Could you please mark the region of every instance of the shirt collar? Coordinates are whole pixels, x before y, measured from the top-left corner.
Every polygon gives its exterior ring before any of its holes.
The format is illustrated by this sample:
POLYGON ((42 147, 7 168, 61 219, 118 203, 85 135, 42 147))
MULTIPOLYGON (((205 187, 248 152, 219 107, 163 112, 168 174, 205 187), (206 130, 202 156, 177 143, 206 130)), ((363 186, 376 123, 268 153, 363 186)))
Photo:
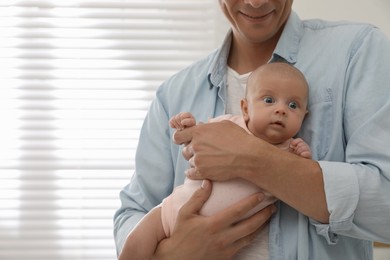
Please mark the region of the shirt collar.
POLYGON ((210 84, 210 89, 214 86, 221 86, 222 83, 224 78, 227 73, 227 61, 230 49, 232 38, 232 31, 231 28, 225 37, 221 47, 218 49, 216 54, 213 59, 209 68, 208 75, 209 82, 210 84))
MULTIPOLYGON (((296 13, 292 11, 288 19, 284 29, 272 56, 271 62, 272 61, 284 60, 291 64, 296 63, 297 56, 299 48, 299 44, 303 31, 302 22, 296 13)), ((227 66, 226 66, 231 44, 232 34, 232 30, 229 30, 223 42, 221 47, 217 50, 214 56, 208 71, 208 78, 210 85, 210 89, 214 86, 221 86, 227 71, 227 66)))
POLYGON ((299 43, 301 38, 303 34, 302 22, 296 13, 292 11, 287 21, 284 29, 276 47, 273 54, 272 60, 274 61, 282 59, 286 61, 291 64, 295 64, 297 60, 297 56, 299 49, 299 43))

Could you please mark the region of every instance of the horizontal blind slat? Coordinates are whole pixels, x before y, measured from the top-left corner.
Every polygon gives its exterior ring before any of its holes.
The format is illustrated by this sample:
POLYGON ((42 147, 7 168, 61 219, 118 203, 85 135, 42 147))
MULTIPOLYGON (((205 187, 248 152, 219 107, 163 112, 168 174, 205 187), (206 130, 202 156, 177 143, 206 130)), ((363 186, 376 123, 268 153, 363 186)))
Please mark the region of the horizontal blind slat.
POLYGON ((116 259, 114 243, 112 236, 112 218, 119 205, 119 192, 129 181, 134 171, 135 155, 140 129, 156 90, 164 80, 206 54, 215 47, 217 28, 215 10, 218 4, 208 0, 166 0, 162 1, 142 0, 55 0, 1 0, 0 5, 0 119, 2 123, 2 134, 0 138, 0 217, 0 259, 75 259, 116 259))

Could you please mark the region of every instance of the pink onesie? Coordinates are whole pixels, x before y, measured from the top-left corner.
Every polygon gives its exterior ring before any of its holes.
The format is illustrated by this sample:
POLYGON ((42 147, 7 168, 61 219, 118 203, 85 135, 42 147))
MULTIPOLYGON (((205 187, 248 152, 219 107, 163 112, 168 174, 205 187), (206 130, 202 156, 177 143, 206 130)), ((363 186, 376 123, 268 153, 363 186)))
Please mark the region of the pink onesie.
MULTIPOLYGON (((261 191, 259 187, 250 182, 240 178, 239 178, 228 181, 220 182, 213 182, 212 192, 209 198, 201 209, 200 214, 206 216, 210 216, 243 199, 257 192, 261 191)), ((162 204, 162 221, 165 232, 168 238, 170 236, 176 221, 177 214, 182 205, 189 200, 195 190, 199 188, 202 182, 199 180, 191 180, 186 177, 184 184, 175 188, 172 194, 165 199, 162 204)), ((249 133, 251 134, 248 129, 242 116, 228 115, 223 115, 208 121, 211 122, 216 122, 224 120, 228 120, 233 122, 245 129, 249 133)), ((256 212, 277 200, 270 194, 265 192, 265 200, 243 218, 246 218, 252 215, 256 212)), ((291 139, 287 142, 283 143, 281 149, 288 150, 291 139)))
MULTIPOLYGON (((209 216, 214 214, 257 192, 262 191, 265 195, 265 200, 256 207, 245 215, 242 219, 249 217, 263 208, 275 202, 277 199, 270 194, 261 190, 259 187, 250 182, 240 178, 222 182, 213 182, 212 192, 209 198, 205 203, 200 212, 201 215, 205 216, 209 216)), ((201 180, 191 180, 186 178, 183 185, 181 185, 175 188, 172 194, 163 200, 161 210, 163 227, 167 237, 170 237, 171 234, 175 225, 177 214, 182 205, 187 202, 192 195, 200 186, 202 182, 201 180)), ((215 122, 225 120, 231 121, 244 128, 247 132, 251 134, 248 129, 242 116, 224 115, 210 120, 209 122, 215 122)), ((279 147, 284 150, 288 150, 291 139, 277 147, 279 147)))

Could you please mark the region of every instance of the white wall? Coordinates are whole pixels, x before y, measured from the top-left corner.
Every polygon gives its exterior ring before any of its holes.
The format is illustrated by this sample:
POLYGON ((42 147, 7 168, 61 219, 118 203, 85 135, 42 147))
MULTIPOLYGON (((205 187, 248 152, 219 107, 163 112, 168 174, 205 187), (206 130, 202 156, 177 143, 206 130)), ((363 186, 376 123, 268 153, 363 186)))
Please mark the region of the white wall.
MULTIPOLYGON (((348 20, 360 22, 366 22, 374 25, 378 27, 390 38, 390 0, 294 0, 293 9, 297 12, 301 19, 318 18, 328 20, 348 20)), ((228 23, 221 13, 215 14, 220 16, 221 23, 217 23, 220 33, 216 35, 218 44, 222 40, 228 27, 228 23)), ((218 1, 215 1, 216 8, 220 13, 218 1)))
POLYGON ((293 4, 293 8, 299 15, 302 19, 311 18, 318 18, 330 20, 347 20, 368 22, 377 26, 390 37, 390 0, 295 0, 293 4))

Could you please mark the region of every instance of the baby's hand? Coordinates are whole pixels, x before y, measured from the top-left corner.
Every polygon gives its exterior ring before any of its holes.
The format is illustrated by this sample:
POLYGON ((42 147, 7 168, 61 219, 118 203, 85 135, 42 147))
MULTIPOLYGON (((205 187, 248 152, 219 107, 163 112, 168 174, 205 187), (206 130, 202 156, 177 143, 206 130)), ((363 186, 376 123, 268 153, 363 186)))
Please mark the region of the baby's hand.
POLYGON ((194 126, 196 123, 196 121, 192 114, 188 112, 182 112, 172 117, 169 122, 171 127, 179 130, 183 130, 184 128, 194 126))
POLYGON ((290 151, 300 156, 305 158, 310 159, 312 158, 311 150, 309 146, 300 138, 295 138, 290 144, 290 151))

